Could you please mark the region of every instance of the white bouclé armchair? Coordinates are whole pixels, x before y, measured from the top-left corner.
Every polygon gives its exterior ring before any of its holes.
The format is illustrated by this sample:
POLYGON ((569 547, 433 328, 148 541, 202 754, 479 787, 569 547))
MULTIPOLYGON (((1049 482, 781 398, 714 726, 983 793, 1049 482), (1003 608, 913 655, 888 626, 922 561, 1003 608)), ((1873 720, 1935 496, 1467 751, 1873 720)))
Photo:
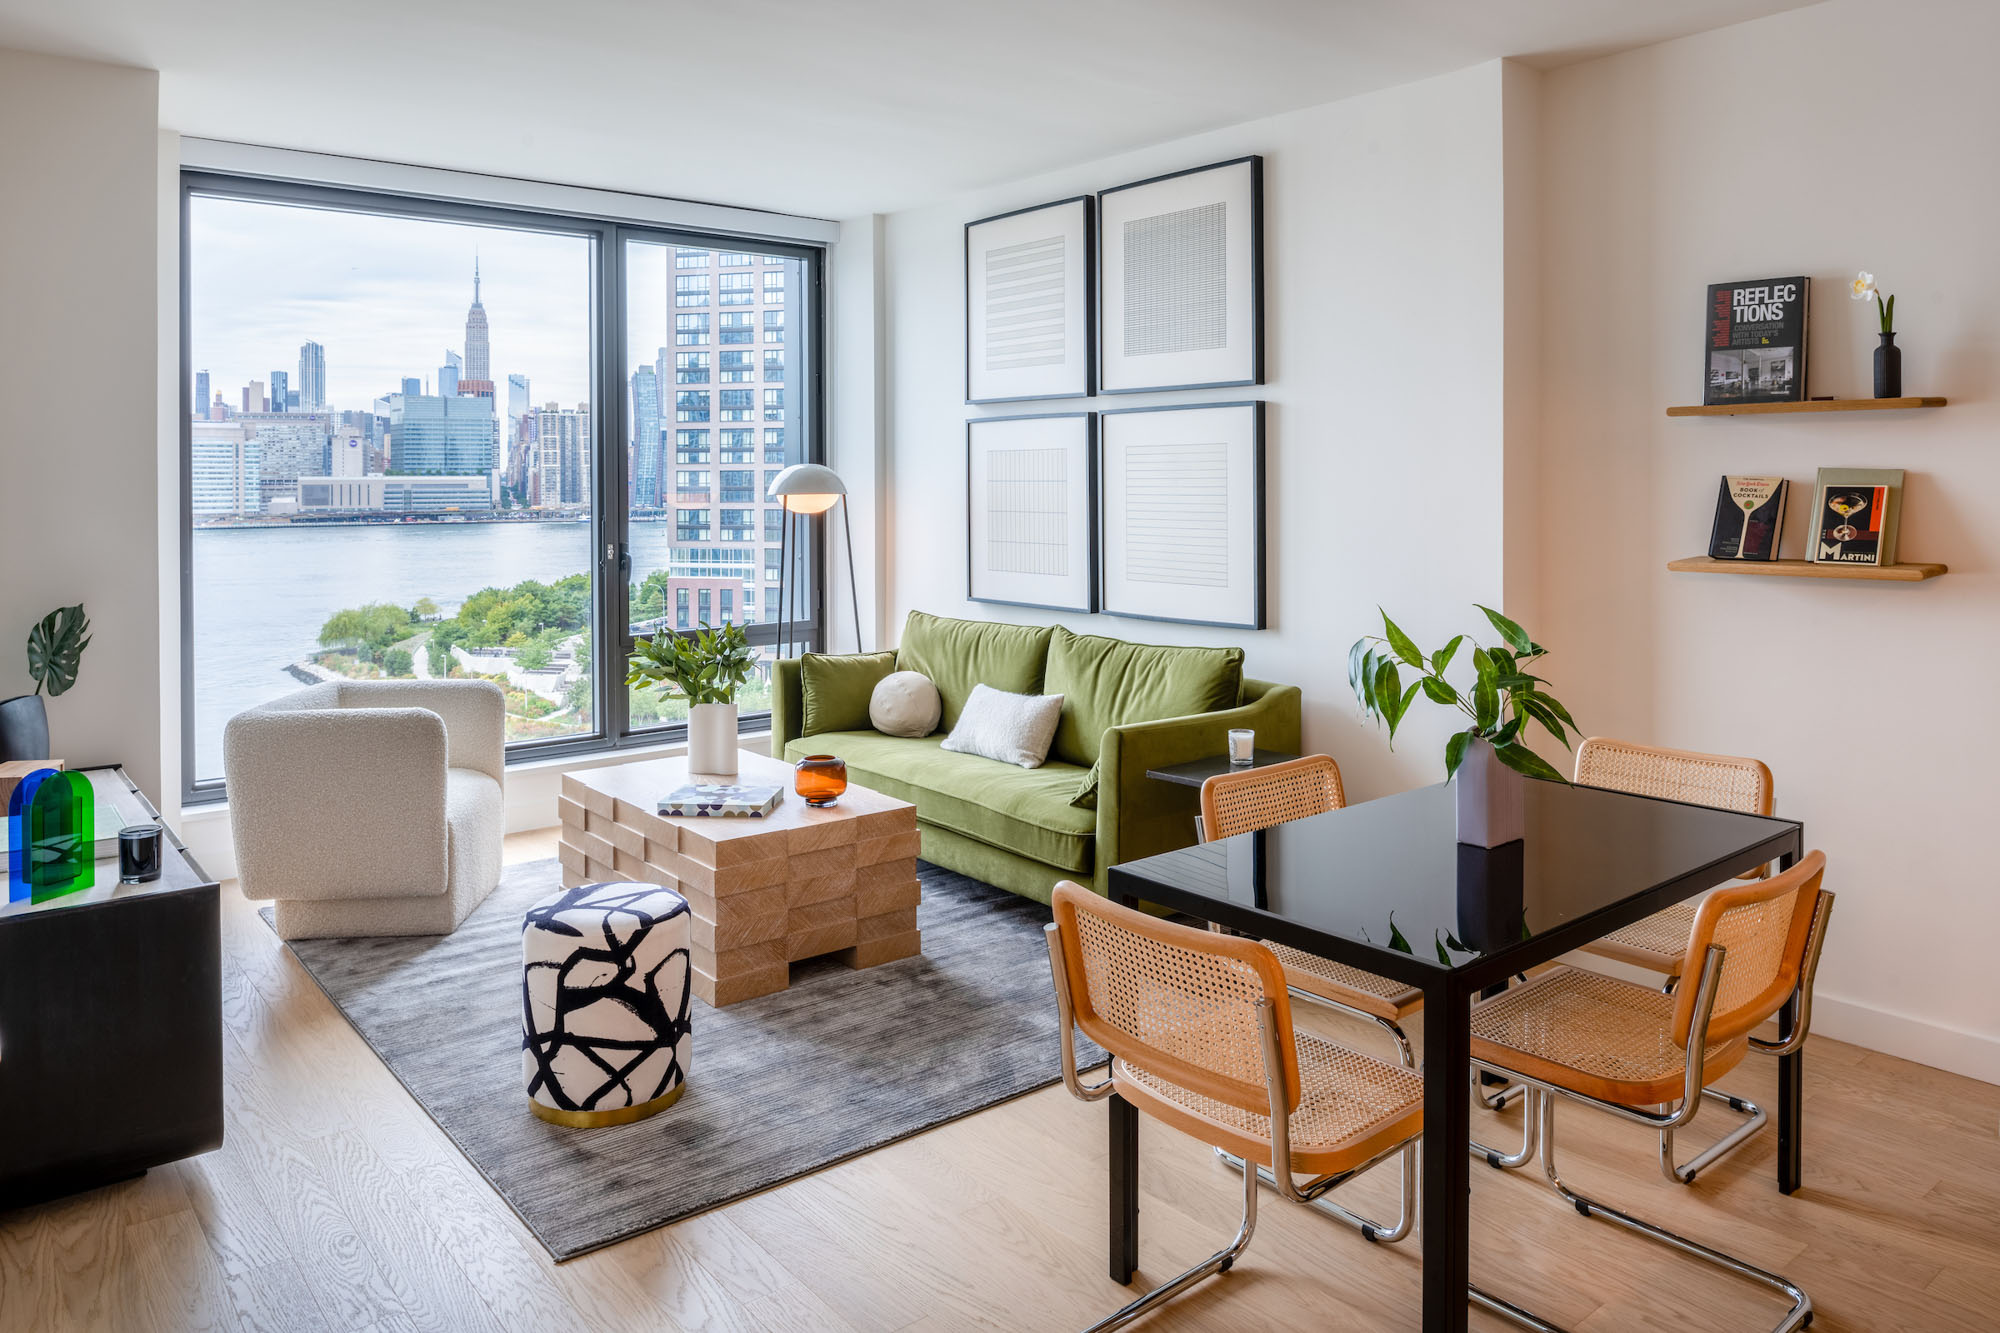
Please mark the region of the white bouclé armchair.
POLYGON ((486 681, 335 681, 314 685, 238 715, 225 727, 224 758, 239 883, 247 897, 275 899, 275 927, 281 938, 444 934, 452 931, 499 883, 504 832, 504 698, 498 686, 486 681))

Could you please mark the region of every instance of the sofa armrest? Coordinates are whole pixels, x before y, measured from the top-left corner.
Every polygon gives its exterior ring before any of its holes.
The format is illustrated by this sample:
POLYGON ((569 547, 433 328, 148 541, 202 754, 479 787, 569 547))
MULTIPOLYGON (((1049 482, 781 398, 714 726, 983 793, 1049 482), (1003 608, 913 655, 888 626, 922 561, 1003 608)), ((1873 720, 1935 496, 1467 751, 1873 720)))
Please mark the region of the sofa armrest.
POLYGON ((490 680, 387 680, 341 682, 340 696, 343 709, 425 709, 438 715, 444 723, 448 766, 473 769, 505 784, 505 697, 499 686, 490 680))
POLYGON ((1148 778, 1148 770, 1225 754, 1229 729, 1247 727, 1256 730, 1260 746, 1296 753, 1302 741, 1302 694, 1298 687, 1245 681, 1244 700, 1237 708, 1109 728, 1104 734, 1100 755, 1100 782, 1095 853, 1095 888, 1105 893, 1109 866, 1194 844, 1200 795, 1196 788, 1148 778))
POLYGON ((441 894, 447 886, 448 848, 445 802, 447 754, 446 723, 428 708, 371 709, 286 707, 283 702, 237 715, 225 727, 224 758, 239 883, 247 897, 291 899, 368 898, 441 894))
POLYGON ((785 759, 785 745, 803 734, 802 658, 774 660, 772 671, 771 712, 771 753, 774 758, 785 759))

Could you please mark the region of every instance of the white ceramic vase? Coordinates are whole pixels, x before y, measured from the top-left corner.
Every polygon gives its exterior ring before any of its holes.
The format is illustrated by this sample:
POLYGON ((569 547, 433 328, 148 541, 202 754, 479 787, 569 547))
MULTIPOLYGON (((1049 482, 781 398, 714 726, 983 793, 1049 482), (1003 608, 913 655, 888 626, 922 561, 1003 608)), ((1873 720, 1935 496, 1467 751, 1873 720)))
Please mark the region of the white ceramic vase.
POLYGON ((1488 741, 1473 740, 1455 773, 1457 842, 1488 849, 1524 838, 1525 776, 1504 765, 1488 741))
POLYGON ((722 704, 707 703, 691 705, 688 726, 688 765, 692 774, 734 777, 738 771, 738 705, 731 702, 722 704))

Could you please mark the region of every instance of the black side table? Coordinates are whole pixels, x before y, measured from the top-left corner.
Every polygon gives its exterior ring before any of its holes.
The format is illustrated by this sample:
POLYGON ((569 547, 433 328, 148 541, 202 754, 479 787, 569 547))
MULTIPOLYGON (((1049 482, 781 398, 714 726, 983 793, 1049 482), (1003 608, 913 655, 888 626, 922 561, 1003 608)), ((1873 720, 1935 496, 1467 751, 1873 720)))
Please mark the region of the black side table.
POLYGON ((1260 749, 1254 749, 1252 763, 1241 766, 1232 766, 1225 754, 1147 771, 1147 776, 1152 779, 1199 788, 1209 777, 1256 768, 1298 759, 1299 755, 1260 749))
MULTIPOLYGON (((95 862, 93 886, 41 903, 0 903, 0 1210, 102 1185, 221 1146, 224 1128, 220 958, 219 889, 169 830, 161 847, 162 875, 148 884, 120 884, 117 856, 95 862)), ((115 781, 136 806, 157 819, 157 812, 119 768, 88 770, 93 782, 115 781)))

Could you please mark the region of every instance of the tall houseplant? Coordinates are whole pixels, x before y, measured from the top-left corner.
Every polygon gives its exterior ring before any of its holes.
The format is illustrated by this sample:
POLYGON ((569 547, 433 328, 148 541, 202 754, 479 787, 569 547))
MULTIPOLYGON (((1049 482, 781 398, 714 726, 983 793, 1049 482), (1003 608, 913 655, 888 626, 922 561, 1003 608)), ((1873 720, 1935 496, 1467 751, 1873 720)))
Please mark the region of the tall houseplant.
POLYGON ((662 627, 651 640, 638 640, 628 672, 627 685, 652 685, 666 695, 678 694, 689 701, 688 760, 691 773, 732 777, 738 772, 737 747, 738 713, 734 691, 755 676, 755 660, 745 629, 731 622, 714 629, 704 622, 698 632, 686 636, 662 627))
POLYGON ((1358 638, 1349 653, 1349 682, 1367 715, 1387 725, 1392 748, 1396 731, 1420 692, 1434 703, 1459 709, 1471 723, 1446 740, 1445 759, 1447 781, 1457 780, 1458 841, 1484 847, 1497 846, 1523 836, 1525 777, 1565 783, 1567 779, 1524 743, 1529 726, 1539 726, 1569 748, 1576 726, 1565 706, 1543 688, 1548 683, 1526 667, 1546 653, 1516 622, 1485 606, 1479 606, 1504 645, 1489 648, 1461 634, 1427 657, 1383 611, 1383 635, 1358 638), (1473 677, 1464 689, 1451 683, 1445 674, 1467 642, 1473 677), (1416 672, 1413 682, 1404 685, 1403 668, 1416 672))
POLYGON ((52 758, 43 693, 51 697, 64 693, 75 683, 82 653, 90 641, 90 624, 81 603, 51 612, 32 627, 27 640, 29 671, 36 684, 34 693, 0 701, 0 761, 52 758))

